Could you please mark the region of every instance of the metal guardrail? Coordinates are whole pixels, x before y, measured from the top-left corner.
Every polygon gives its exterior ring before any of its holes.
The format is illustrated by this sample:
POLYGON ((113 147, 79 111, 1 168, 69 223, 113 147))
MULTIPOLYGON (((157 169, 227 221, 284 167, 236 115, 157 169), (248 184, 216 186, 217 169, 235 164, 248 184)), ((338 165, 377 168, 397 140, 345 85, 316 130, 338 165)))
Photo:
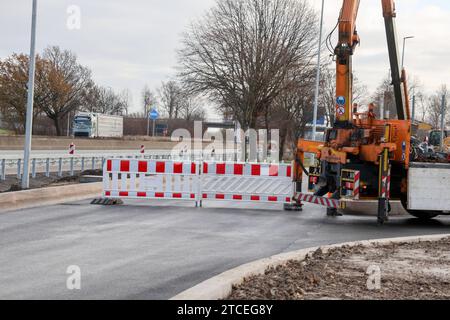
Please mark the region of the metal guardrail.
MULTIPOLYGON (((59 177, 62 177, 64 172, 70 172, 71 175, 74 175, 75 171, 84 171, 89 168, 93 170, 102 168, 105 157, 78 157, 66 158, 60 157, 58 158, 35 158, 31 159, 31 177, 35 179, 38 173, 44 173, 46 177, 49 177, 51 173, 57 173, 59 177)), ((9 175, 15 174, 18 179, 22 179, 23 169, 23 159, 2 159, 0 162, 0 180, 6 180, 6 176, 9 175)))

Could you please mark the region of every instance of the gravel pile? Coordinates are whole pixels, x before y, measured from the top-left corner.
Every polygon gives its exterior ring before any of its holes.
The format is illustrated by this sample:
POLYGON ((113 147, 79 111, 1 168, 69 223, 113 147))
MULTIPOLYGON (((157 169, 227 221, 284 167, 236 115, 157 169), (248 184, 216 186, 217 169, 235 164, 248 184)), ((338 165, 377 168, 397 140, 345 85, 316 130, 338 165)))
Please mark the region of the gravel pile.
POLYGON ((386 246, 358 247, 346 247, 335 249, 325 252, 318 250, 304 261, 291 261, 284 266, 270 269, 263 275, 249 278, 241 285, 234 287, 229 300, 306 300, 329 299, 397 300, 416 299, 432 300, 437 299, 450 299, 450 238, 441 241, 410 244, 394 244, 386 246), (380 279, 378 286, 376 279, 380 279))

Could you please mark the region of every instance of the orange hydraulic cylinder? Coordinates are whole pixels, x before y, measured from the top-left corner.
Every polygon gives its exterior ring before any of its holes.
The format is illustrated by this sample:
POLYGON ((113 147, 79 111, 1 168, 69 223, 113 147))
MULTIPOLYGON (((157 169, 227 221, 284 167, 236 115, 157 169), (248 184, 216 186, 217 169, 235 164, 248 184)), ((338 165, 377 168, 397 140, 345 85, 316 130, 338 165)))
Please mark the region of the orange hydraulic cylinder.
POLYGON ((353 101, 352 92, 353 88, 352 63, 352 57, 354 48, 359 42, 359 38, 356 32, 356 21, 359 8, 360 0, 344 0, 339 20, 339 42, 336 48, 336 118, 337 122, 352 122, 353 118, 352 113, 352 105, 353 101))

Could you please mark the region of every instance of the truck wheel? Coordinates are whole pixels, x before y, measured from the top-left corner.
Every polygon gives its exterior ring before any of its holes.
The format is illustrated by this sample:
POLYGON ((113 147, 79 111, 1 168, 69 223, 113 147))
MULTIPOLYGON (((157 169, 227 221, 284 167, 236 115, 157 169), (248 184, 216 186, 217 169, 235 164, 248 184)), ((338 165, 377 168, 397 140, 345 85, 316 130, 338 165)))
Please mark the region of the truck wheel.
POLYGON ((339 209, 331 208, 327 208, 327 212, 326 213, 328 217, 340 217, 344 215, 337 210, 339 209))
POLYGON ((408 210, 408 213, 417 218, 421 220, 430 220, 440 215, 438 213, 423 211, 414 211, 408 210))

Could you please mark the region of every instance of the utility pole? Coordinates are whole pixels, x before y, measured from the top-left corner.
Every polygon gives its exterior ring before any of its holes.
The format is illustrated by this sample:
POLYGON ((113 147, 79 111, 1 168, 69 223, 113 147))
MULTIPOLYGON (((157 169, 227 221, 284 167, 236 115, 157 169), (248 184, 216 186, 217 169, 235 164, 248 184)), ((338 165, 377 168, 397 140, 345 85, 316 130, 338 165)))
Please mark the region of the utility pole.
POLYGON ((322 37, 323 28, 324 10, 324 0, 322 0, 321 18, 320 23, 319 41, 318 52, 317 68, 315 93, 313 121, 313 138, 311 139, 315 140, 316 138, 317 129, 318 107, 319 94, 320 82, 320 66, 321 59, 322 37))
POLYGON ((442 97, 442 106, 441 113, 442 111, 441 118, 441 134, 440 149, 442 153, 444 150, 444 141, 445 127, 445 123, 446 105, 446 97, 444 94, 442 97))
POLYGON ((29 189, 30 164, 31 144, 32 137, 33 117, 34 90, 35 72, 35 63, 36 58, 35 53, 36 31, 37 9, 37 0, 33 0, 32 11, 32 17, 31 36, 29 70, 28 93, 27 102, 26 125, 25 135, 24 154, 24 168, 22 180, 22 189, 29 189))
POLYGON ((414 125, 415 119, 416 103, 416 97, 414 92, 412 99, 412 122, 414 125))

